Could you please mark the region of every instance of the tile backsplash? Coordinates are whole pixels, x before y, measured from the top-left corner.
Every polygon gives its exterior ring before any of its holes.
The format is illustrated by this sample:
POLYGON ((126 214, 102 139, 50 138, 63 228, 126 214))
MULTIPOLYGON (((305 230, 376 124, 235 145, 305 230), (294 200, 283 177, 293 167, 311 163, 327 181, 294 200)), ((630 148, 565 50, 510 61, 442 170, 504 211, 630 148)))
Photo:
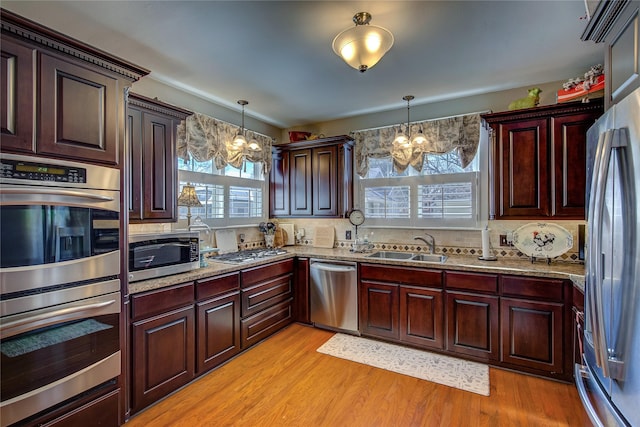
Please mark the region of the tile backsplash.
MULTIPOLYGON (((481 230, 451 229, 413 229, 391 228, 371 228, 362 225, 358 230, 360 237, 367 236, 375 250, 424 251, 424 243, 413 238, 428 233, 434 237, 436 245, 436 253, 452 255, 457 254, 475 256, 482 256, 481 230)), ((295 242, 299 245, 312 245, 316 227, 332 226, 335 231, 335 248, 350 248, 355 238, 355 229, 347 219, 289 218, 277 220, 281 223, 294 224, 296 232, 304 229, 304 235, 295 242), (351 232, 352 240, 346 238, 347 230, 351 232)), ((522 221, 489 221, 490 239, 493 255, 503 258, 518 259, 528 259, 513 246, 500 247, 500 235, 505 235, 528 223, 542 221, 520 220, 522 221)), ((257 227, 236 227, 239 250, 252 249, 264 247, 264 237, 257 227)), ((574 244, 570 250, 555 260, 564 262, 582 262, 578 256, 578 226, 585 221, 564 221, 548 221, 562 226, 572 234, 574 244)), ((157 232, 171 231, 172 228, 185 228, 182 223, 168 224, 133 224, 129 226, 130 233, 157 232)), ((213 231, 209 237, 211 246, 215 245, 213 231)))

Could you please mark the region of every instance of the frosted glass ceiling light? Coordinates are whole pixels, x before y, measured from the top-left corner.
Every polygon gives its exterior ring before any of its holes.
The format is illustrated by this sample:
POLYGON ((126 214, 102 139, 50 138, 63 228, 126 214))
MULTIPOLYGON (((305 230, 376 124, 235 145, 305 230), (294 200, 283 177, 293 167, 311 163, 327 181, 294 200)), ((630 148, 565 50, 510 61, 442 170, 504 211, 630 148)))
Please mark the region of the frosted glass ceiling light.
POLYGON ((372 16, 366 12, 359 12, 354 15, 353 20, 356 26, 345 30, 338 34, 334 39, 332 45, 334 52, 344 60, 347 64, 363 73, 376 64, 392 46, 394 42, 394 38, 391 32, 381 27, 369 25, 372 16))
POLYGON ((238 100, 237 103, 242 106, 242 122, 241 129, 236 136, 233 141, 233 145, 238 148, 245 147, 243 146, 247 145, 247 141, 244 135, 244 110, 246 105, 248 105, 248 101, 244 100, 238 100))

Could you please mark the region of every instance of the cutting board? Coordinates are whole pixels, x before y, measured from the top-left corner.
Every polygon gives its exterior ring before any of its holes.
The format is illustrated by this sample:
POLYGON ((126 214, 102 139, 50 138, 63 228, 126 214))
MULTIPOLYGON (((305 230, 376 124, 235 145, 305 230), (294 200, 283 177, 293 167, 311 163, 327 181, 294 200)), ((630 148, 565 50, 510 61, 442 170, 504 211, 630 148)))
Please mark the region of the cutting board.
POLYGON ((284 240, 283 244, 286 245, 295 245, 295 243, 294 224, 290 224, 288 223, 286 224, 282 223, 281 222, 280 227, 284 233, 284 240))
POLYGON ((313 247, 324 248, 334 248, 335 232, 333 227, 317 227, 315 230, 315 234, 313 242, 313 247))
POLYGON ((219 249, 221 253, 238 252, 238 244, 236 236, 236 229, 221 229, 215 231, 216 243, 217 248, 219 249))

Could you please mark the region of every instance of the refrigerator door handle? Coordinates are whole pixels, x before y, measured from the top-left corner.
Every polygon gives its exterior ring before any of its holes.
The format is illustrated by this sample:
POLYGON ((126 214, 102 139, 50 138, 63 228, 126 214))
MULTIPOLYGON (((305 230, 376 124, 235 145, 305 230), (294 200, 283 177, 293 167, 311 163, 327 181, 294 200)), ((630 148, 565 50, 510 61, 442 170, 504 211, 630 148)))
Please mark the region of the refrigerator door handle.
MULTIPOLYGON (((617 150, 619 173, 621 182, 622 218, 623 233, 631 241, 637 241, 637 228, 636 211, 632 208, 634 200, 637 196, 633 174, 629 167, 630 161, 628 149, 630 141, 627 129, 623 128, 615 131, 612 141, 612 149, 617 150)), ((634 284, 632 280, 637 254, 634 247, 624 251, 623 266, 620 285, 621 290, 618 295, 620 310, 612 314, 621 320, 633 318, 636 308, 634 298, 629 298, 633 293, 634 284)), ((607 361, 610 378, 617 380, 625 380, 625 359, 628 355, 631 337, 629 328, 619 326, 617 331, 612 332, 616 335, 614 343, 607 343, 608 355, 607 361)), ((621 322, 613 322, 621 326, 621 322)))
POLYGON ((596 153, 592 189, 596 189, 590 204, 589 234, 591 243, 589 247, 589 268, 587 280, 590 314, 589 318, 596 363, 601 368, 604 375, 609 377, 607 345, 604 324, 604 316, 602 302, 603 297, 602 292, 603 271, 602 252, 602 234, 595 231, 601 229, 594 226, 602 223, 602 219, 605 200, 604 199, 605 194, 604 189, 606 182, 611 154, 614 130, 610 129, 601 134, 596 153))

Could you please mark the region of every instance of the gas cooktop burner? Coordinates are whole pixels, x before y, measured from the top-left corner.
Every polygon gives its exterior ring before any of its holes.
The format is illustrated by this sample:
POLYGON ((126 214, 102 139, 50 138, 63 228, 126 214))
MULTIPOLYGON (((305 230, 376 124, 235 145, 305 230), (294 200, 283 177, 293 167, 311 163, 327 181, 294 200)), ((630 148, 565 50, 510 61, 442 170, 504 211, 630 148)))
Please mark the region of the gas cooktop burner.
POLYGON ((237 264, 254 261, 260 259, 267 258, 288 253, 283 249, 253 249, 255 250, 250 250, 228 253, 209 258, 211 261, 218 262, 223 262, 237 264))

